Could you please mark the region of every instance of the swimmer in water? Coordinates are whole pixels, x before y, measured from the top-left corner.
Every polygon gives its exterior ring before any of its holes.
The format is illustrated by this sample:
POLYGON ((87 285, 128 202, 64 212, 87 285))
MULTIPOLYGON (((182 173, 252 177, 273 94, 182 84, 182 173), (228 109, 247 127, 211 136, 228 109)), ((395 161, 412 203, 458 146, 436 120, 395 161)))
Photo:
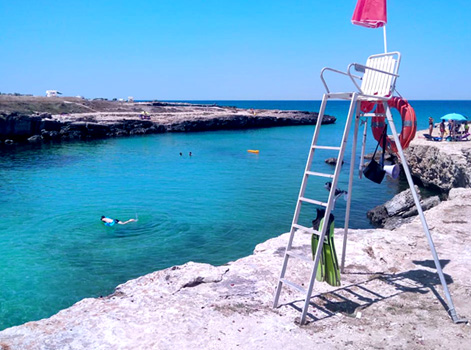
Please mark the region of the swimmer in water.
POLYGON ((124 222, 117 219, 113 219, 103 216, 101 216, 101 221, 107 226, 112 226, 116 224, 124 225, 131 222, 137 222, 137 219, 130 219, 124 222))

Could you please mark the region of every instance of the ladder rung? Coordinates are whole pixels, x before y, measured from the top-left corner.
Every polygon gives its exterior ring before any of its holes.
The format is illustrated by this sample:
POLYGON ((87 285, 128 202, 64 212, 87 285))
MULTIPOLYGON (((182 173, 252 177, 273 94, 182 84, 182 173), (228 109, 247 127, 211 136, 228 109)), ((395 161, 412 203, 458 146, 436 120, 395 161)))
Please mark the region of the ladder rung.
POLYGON ((299 230, 305 231, 306 233, 315 234, 319 235, 318 231, 313 229, 313 228, 306 227, 298 224, 293 224, 293 227, 299 230))
POLYGON ((311 258, 304 255, 299 254, 295 253, 292 251, 288 251, 285 253, 291 257, 293 257, 304 261, 312 264, 313 262, 313 260, 311 258))
POLYGON ((334 178, 334 175, 333 174, 329 174, 316 172, 306 171, 306 174, 316 176, 318 176, 330 178, 334 178))
POLYGON ((327 203, 311 199, 303 197, 299 197, 299 200, 305 202, 313 204, 322 206, 327 207, 327 203))
POLYGON ((305 294, 307 293, 307 290, 302 287, 299 285, 284 278, 281 278, 280 281, 285 284, 305 294))
MULTIPOLYGON (((297 229, 305 232, 311 234, 316 234, 314 235, 320 236, 320 232, 311 228, 307 227, 297 224, 293 224, 293 227, 297 229)), ((327 234, 324 239, 324 243, 328 242, 327 241, 327 234)))
POLYGON ((325 146, 313 145, 312 148, 318 149, 335 150, 340 150, 341 148, 342 147, 332 146, 325 146))
POLYGON ((385 114, 383 113, 363 113, 362 116, 365 117, 373 117, 377 116, 381 117, 385 117, 385 114))

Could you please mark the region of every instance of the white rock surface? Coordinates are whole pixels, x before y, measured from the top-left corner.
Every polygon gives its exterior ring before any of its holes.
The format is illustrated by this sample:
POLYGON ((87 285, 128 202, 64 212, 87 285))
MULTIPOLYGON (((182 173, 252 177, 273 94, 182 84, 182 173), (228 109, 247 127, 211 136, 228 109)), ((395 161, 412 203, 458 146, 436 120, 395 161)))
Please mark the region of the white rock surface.
MULTIPOLYGON (((272 308, 274 292, 288 235, 284 234, 258 245, 251 256, 218 267, 190 262, 186 264, 155 272, 118 286, 114 294, 103 298, 85 299, 49 318, 0 331, 0 350, 33 349, 285 349, 469 349, 471 342, 471 326, 463 324, 453 324, 443 305, 443 291, 434 268, 432 257, 420 222, 417 218, 393 232, 386 230, 351 230, 347 247, 346 271, 342 276, 342 286, 336 289, 318 281, 314 287, 309 325, 300 326, 294 321, 299 315, 303 296, 286 288, 282 291, 282 305, 276 309, 272 308)), ((471 319, 471 241, 470 237, 471 189, 451 189, 449 200, 425 212, 458 314, 471 319)), ((289 263, 287 275, 288 279, 307 285, 308 279, 307 264, 289 263)), ((310 235, 300 235, 294 243, 302 254, 310 255, 310 235)), ((341 252, 342 229, 336 229, 337 252, 341 252)))
POLYGON ((446 141, 441 142, 429 141, 425 139, 422 135, 429 131, 419 131, 407 150, 405 152, 411 171, 416 176, 421 179, 425 186, 436 186, 447 193, 451 188, 462 187, 471 187, 471 141, 450 142, 446 141))
MULTIPOLYGON (((406 210, 415 205, 412 193, 410 189, 406 189, 408 190, 403 191, 396 195, 393 199, 386 202, 384 206, 389 216, 393 216, 397 214, 406 210)), ((415 186, 417 192, 420 192, 417 186, 415 186)), ((420 200, 420 193, 419 198, 420 200)))

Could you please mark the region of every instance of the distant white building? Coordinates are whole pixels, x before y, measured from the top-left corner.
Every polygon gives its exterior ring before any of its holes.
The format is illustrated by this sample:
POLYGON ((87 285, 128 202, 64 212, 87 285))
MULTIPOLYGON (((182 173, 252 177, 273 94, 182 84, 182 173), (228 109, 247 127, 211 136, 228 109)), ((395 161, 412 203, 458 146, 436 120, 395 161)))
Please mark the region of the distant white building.
POLYGON ((49 97, 57 97, 57 96, 62 94, 62 93, 56 90, 47 90, 46 92, 46 96, 49 97))
POLYGON ((134 102, 134 98, 131 96, 128 97, 128 102, 134 102))

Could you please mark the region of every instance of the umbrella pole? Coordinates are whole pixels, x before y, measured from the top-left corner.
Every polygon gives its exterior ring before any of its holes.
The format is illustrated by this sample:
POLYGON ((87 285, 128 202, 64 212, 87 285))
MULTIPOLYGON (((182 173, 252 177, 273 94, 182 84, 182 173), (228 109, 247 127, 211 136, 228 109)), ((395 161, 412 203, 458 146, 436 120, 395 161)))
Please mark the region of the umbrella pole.
POLYGON ((385 53, 389 52, 387 50, 387 40, 386 29, 386 25, 383 26, 383 30, 384 46, 384 51, 385 53))

